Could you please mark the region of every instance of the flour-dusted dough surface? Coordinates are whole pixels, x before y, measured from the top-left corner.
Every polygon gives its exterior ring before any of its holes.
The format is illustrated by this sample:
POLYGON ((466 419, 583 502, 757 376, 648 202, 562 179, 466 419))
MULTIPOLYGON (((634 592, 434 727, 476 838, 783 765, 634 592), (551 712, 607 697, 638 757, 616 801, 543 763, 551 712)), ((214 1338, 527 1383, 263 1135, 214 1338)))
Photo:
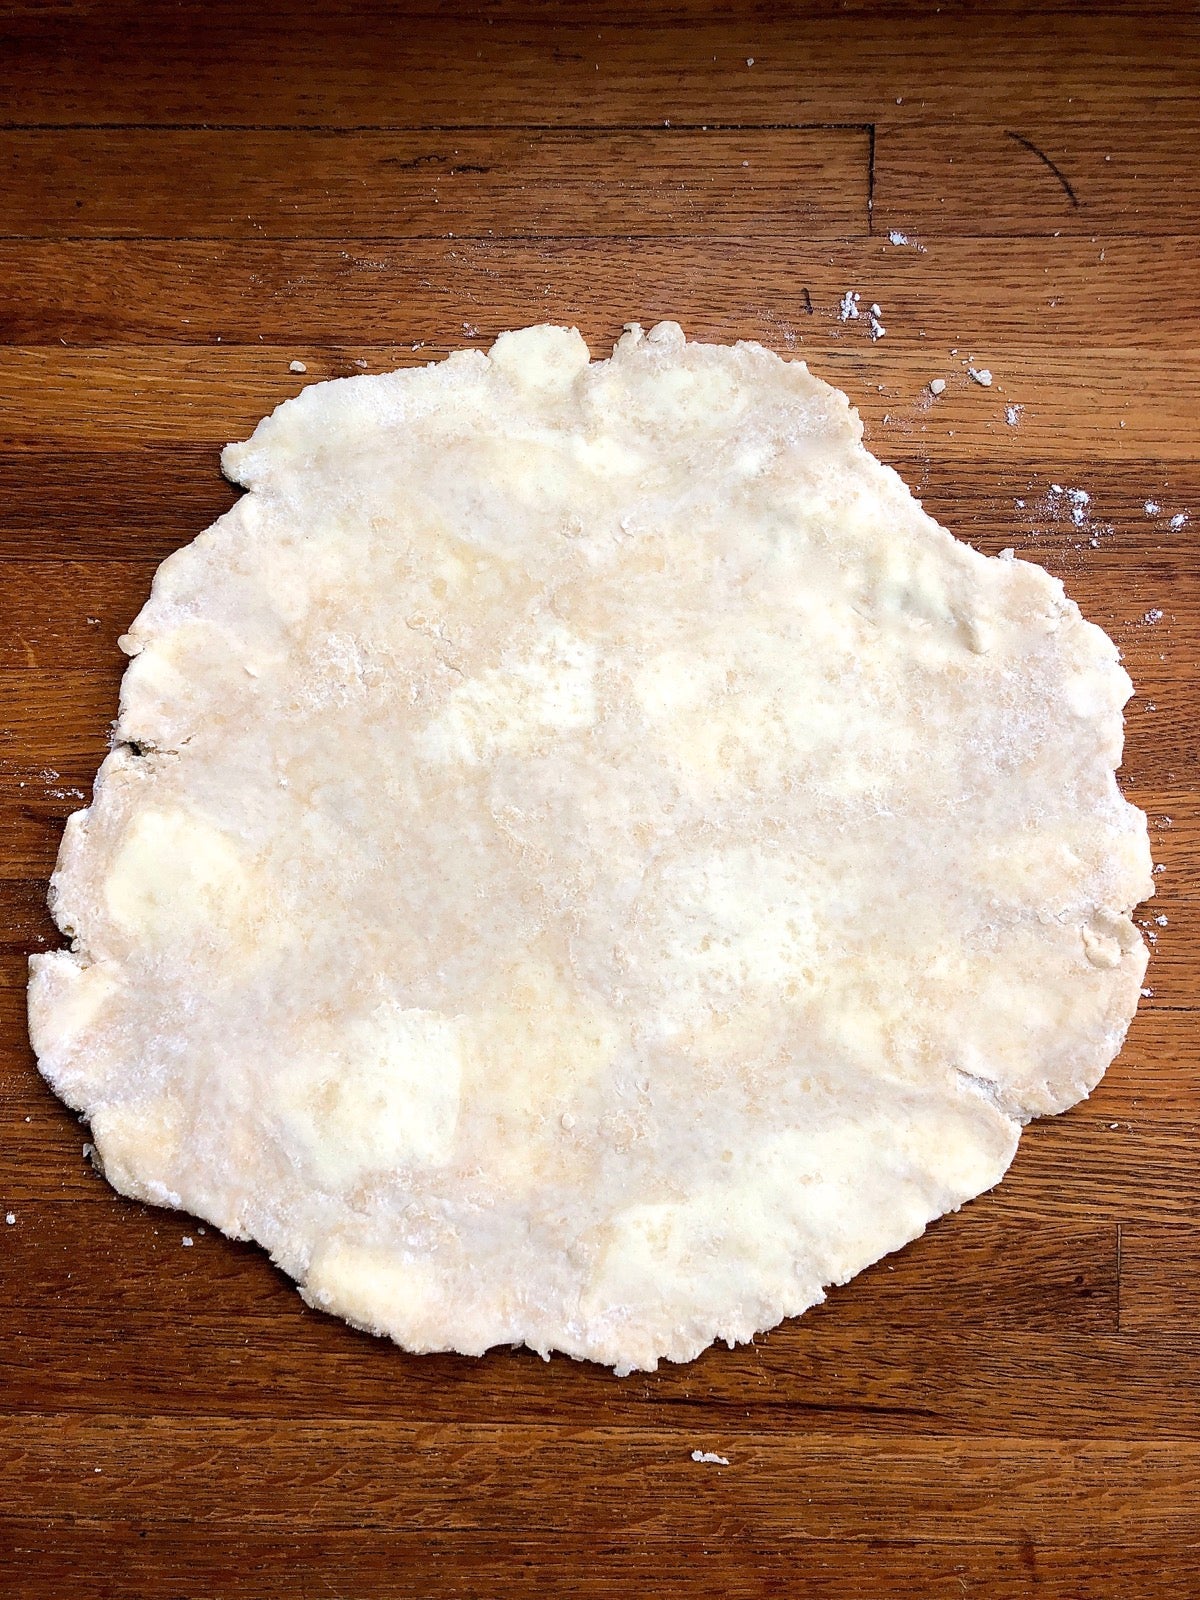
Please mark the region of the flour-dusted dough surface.
POLYGON ((1003 1176, 1024 1122, 1086 1096, 1122 1042, 1147 959, 1128 911, 1152 890, 1147 826, 1115 785, 1129 682, 1113 645, 1039 568, 958 544, 865 449, 846 396, 756 345, 697 346, 666 322, 594 364, 575 330, 535 327, 424 369, 312 385, 225 453, 225 471, 251 493, 163 567, 130 634, 117 737, 88 808, 69 819, 51 902, 73 949, 32 958, 31 1029, 43 1074, 89 1120, 106 1176, 120 1191, 188 1211, 264 1245, 313 1303, 419 1350, 480 1351, 510 1341, 633 1369, 692 1357, 717 1337, 737 1342, 796 1313, 1003 1176))

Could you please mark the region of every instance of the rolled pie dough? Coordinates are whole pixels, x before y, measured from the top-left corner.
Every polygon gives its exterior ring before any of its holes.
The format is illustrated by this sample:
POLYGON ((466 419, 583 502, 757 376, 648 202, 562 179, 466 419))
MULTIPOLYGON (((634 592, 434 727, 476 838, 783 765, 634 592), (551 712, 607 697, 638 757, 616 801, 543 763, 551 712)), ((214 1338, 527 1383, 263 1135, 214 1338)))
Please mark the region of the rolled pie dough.
POLYGON ((311 1303, 422 1352, 522 1343, 632 1370, 740 1340, 795 1314, 1002 1177, 1029 1118, 1061 1111, 1090 1092, 1121 1043, 1147 962, 1129 910, 1152 890, 1147 826, 1115 785, 1129 682, 1113 645, 1036 565, 979 555, 933 522, 894 472, 868 454, 846 395, 757 345, 703 346, 668 323, 626 331, 610 360, 594 362, 576 330, 535 326, 423 369, 312 385, 224 453, 225 472, 251 492, 162 568, 130 633, 115 745, 63 840, 50 902, 71 949, 33 957, 29 1012, 42 1073, 88 1119, 105 1176, 121 1192, 185 1210, 266 1247, 311 1303))

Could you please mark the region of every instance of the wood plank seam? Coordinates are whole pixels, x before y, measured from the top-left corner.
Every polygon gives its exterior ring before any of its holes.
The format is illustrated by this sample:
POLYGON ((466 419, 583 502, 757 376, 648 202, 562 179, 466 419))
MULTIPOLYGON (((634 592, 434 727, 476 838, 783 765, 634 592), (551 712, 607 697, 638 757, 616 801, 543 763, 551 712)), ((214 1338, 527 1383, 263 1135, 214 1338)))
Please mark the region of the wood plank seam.
POLYGON ((618 132, 654 132, 664 134, 692 132, 861 132, 874 139, 875 122, 816 120, 799 121, 686 121, 673 119, 576 123, 526 121, 501 125, 465 122, 424 124, 409 121, 346 126, 318 123, 248 123, 26 122, 0 122, 0 132, 134 132, 151 136, 175 132, 234 133, 287 132, 314 132, 336 137, 352 138, 365 133, 480 134, 496 136, 527 132, 593 135, 618 132))

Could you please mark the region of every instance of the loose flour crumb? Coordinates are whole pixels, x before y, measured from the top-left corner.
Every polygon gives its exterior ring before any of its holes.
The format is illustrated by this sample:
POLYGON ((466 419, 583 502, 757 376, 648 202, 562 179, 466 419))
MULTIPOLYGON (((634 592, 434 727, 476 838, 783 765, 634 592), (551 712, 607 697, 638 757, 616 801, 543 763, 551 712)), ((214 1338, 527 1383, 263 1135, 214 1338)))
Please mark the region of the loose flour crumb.
POLYGON ((936 397, 942 395, 946 388, 946 380, 939 377, 931 380, 928 385, 929 390, 932 395, 936 397))
POLYGON ((294 373, 302 374, 307 372, 307 367, 305 363, 297 359, 293 359, 289 364, 289 370, 294 373))
POLYGON ((1169 526, 1172 530, 1177 531, 1183 528, 1188 523, 1188 513, 1182 512, 1172 516, 1169 521, 1169 526))
POLYGON ((1151 499, 1147 499, 1144 503, 1144 512, 1147 517, 1154 517, 1160 514, 1161 508, 1160 504, 1151 499))
POLYGON ((858 319, 860 315, 857 302, 860 298, 859 294, 853 291, 847 290, 841 300, 839 310, 839 320, 845 322, 858 319))
POLYGON ((978 369, 972 367, 968 367, 968 371, 971 378, 978 384, 984 387, 990 387, 992 383, 992 375, 989 369, 984 368, 978 369))
MULTIPOLYGON (((1046 517, 1058 521, 1068 518, 1073 528, 1087 537, 1087 543, 1090 548, 1099 548, 1101 536, 1113 534, 1112 525, 1092 521, 1092 497, 1085 489, 1052 483, 1044 500, 1040 502, 1039 509, 1046 517)), ((1081 549, 1083 544, 1076 544, 1075 549, 1081 549)))
POLYGON ((881 321, 881 313, 878 305, 872 305, 868 317, 868 326, 871 339, 875 341, 885 336, 886 330, 881 321))
POLYGON ((1005 409, 1005 417, 1006 423, 1010 426, 1017 426, 1020 421, 1022 407, 1018 404, 1008 404, 1005 409))
POLYGON ((16 1213, 12 1211, 8 1211, 5 1216, 5 1221, 6 1225, 11 1226, 15 1225, 17 1221, 17 1217, 16 1213))
POLYGON ((1061 514, 1058 502, 1065 498, 1067 502, 1069 515, 1076 526, 1082 526, 1087 514, 1087 508, 1090 503, 1090 496, 1087 491, 1081 489, 1067 488, 1057 483, 1052 483, 1050 487, 1048 509, 1055 515, 1061 514))
POLYGON ((1161 620, 1164 614, 1162 610, 1158 608, 1153 608, 1144 615, 1143 621, 1148 624, 1154 624, 1161 620))
POLYGON ((729 1459, 715 1453, 694 1449, 691 1453, 691 1458, 694 1462, 724 1465, 729 1465, 729 1459))
POLYGON ((182 1246, 188 1248, 193 1247, 193 1241, 192 1237, 184 1235, 181 1241, 182 1246))

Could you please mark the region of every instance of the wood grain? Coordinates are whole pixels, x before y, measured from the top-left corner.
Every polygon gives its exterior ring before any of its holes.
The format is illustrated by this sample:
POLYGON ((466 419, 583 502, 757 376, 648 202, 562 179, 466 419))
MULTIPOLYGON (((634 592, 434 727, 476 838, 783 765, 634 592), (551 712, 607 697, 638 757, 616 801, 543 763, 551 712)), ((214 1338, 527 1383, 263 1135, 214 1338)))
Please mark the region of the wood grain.
POLYGON ((1142 3, 703 0, 338 0, 313 8, 277 0, 24 0, 0 16, 0 1181, 0 1305, 0 1592, 17 1600, 58 1600, 84 1583, 101 1600, 611 1596, 929 1600, 1186 1600, 1200 1568, 1200 1087, 1200 785, 1195 738, 1200 696, 1200 367, 1196 355, 1200 50, 1189 8, 1142 3), (155 565, 234 503, 217 452, 305 382, 426 361, 537 319, 575 322, 599 353, 627 322, 667 316, 704 339, 757 338, 842 385, 860 408, 868 442, 961 538, 1041 562, 1118 642, 1135 683, 1121 785, 1149 813, 1159 895, 1138 916, 1156 944, 1141 1011, 1105 1081, 1081 1107, 1028 1129, 1003 1185, 754 1345, 623 1381, 588 1366, 501 1350, 480 1362, 409 1356, 310 1310, 260 1251, 112 1194, 85 1156, 89 1132, 37 1077, 23 1022, 26 954, 57 942, 44 894, 65 816, 84 802, 116 711, 122 633, 147 595, 155 565), (882 307, 883 339, 838 316, 847 289, 882 307), (1082 525, 1055 484, 1091 494, 1082 525), (691 1461, 695 1448, 727 1455, 728 1468, 691 1461))
MULTIPOLYGON (((1099 327, 1106 347, 1176 353, 1181 316, 1200 298, 1200 260, 1178 240, 1173 246, 1172 273, 1162 273, 1162 240, 1062 237, 1043 241, 1034 256, 1023 239, 914 232, 907 244, 892 243, 886 231, 872 238, 817 240, 794 230, 768 241, 753 233, 710 237, 538 237, 537 247, 504 239, 380 239, 344 234, 336 240, 0 240, 0 340, 14 344, 267 344, 287 348, 312 363, 308 377, 324 377, 329 344, 356 346, 369 326, 374 338, 396 346, 417 342, 431 359, 472 325, 487 342, 536 305, 549 320, 586 318, 602 333, 635 315, 646 323, 673 315, 698 339, 724 336, 731 295, 741 296, 746 334, 786 350, 819 347, 859 331, 837 323, 838 306, 848 287, 883 303, 889 340, 925 339, 930 364, 961 341, 998 337, 1069 348, 1091 345, 1099 327), (127 287, 121 300, 111 295, 114 278, 127 287)), ((584 201, 576 225, 588 223, 584 201)))
POLYGON ((1194 231, 1200 212, 1200 199, 1186 164, 1180 164, 1177 138, 1169 121, 1148 120, 1131 129, 1108 117, 1080 116, 1068 105, 1068 120, 1053 118, 1053 132, 1043 132, 1040 119, 1021 128, 917 118, 877 129, 875 165, 875 223, 881 230, 900 229, 951 231, 960 236, 1004 234, 1015 236, 1071 234, 1082 237, 1150 236, 1194 231))
POLYGON ((444 131, 133 129, 0 129, 0 215, 6 237, 142 238, 267 239, 339 239, 364 232, 385 240, 419 237, 536 236, 551 226, 561 233, 575 208, 577 230, 593 237, 632 232, 650 236, 803 230, 812 238, 867 232, 870 134, 863 127, 736 129, 663 127, 579 130, 457 128, 444 131))
POLYGON ((500 4, 399 6, 338 0, 315 16, 281 0, 241 8, 128 0, 113 6, 32 7, 10 21, 0 64, 0 101, 12 123, 167 125, 181 123, 357 127, 402 124, 436 128, 466 122, 496 127, 535 120, 552 125, 677 121, 746 123, 864 121, 932 113, 1001 125, 1039 116, 1052 126, 1081 106, 1119 122, 1124 134, 1194 113, 1197 67, 1190 18, 1156 4, 944 4, 940 10, 902 4, 724 5, 716 18, 700 0, 649 8, 635 0, 566 6, 532 0, 500 4))
POLYGON ((39 1415, 0 1422, 0 1450, 20 1464, 6 1487, 11 1514, 30 1517, 52 1489, 69 1515, 114 1516, 139 1503, 146 1522, 205 1521, 217 1532, 229 1524, 281 1528, 308 1514, 319 1494, 323 1527, 484 1531, 519 1528, 552 1535, 577 1529, 601 1534, 635 1528, 643 1539, 704 1535, 717 1511, 734 1537, 753 1528, 760 1537, 860 1540, 886 1536, 902 1519, 909 1538, 945 1543, 947 1521, 970 1521, 975 1539, 1074 1543, 1080 1522, 1095 1536, 1118 1531, 1131 1548, 1187 1524, 1200 1508, 1200 1446, 1190 1441, 875 1440, 869 1436, 765 1435, 728 1423, 713 1437, 730 1465, 701 1473, 691 1457, 696 1427, 670 1429, 528 1425, 515 1437, 501 1424, 427 1423, 359 1418, 295 1425, 272 1441, 234 1418, 199 1421, 183 1434, 172 1419, 99 1413, 48 1434, 39 1415), (212 1462, 233 1459, 241 1470, 236 1505, 212 1462), (579 1457, 604 1464, 585 1486, 578 1478, 579 1457), (548 1471, 561 1489, 547 1497, 539 1479, 548 1471))
POLYGON ((504 1595, 507 1600, 543 1600, 547 1594, 606 1600, 615 1594, 652 1595, 658 1600, 693 1600, 697 1593, 717 1592, 726 1600, 775 1600, 780 1594, 801 1593, 809 1600, 918 1595, 924 1600, 1023 1600, 1038 1593, 1080 1600, 1111 1600, 1113 1572, 1138 1600, 1180 1600, 1172 1569, 1192 1535, 1128 1547, 1092 1538, 1073 1549, 1042 1545, 1029 1536, 1009 1543, 929 1544, 893 1537, 856 1541, 758 1538, 752 1532, 648 1541, 633 1527, 608 1536, 559 1534, 553 1540, 513 1531, 445 1534, 391 1529, 309 1531, 307 1525, 281 1532, 237 1529, 238 1562, 230 1563, 228 1536, 219 1539, 195 1524, 147 1526, 134 1514, 128 1520, 80 1519, 48 1533, 44 1518, 12 1519, 12 1548, 0 1551, 0 1580, 14 1600, 40 1600, 51 1584, 61 1593, 80 1571, 119 1571, 127 1560, 136 1560, 139 1600, 179 1600, 180 1595, 220 1595, 223 1600, 296 1600, 296 1573, 329 1575, 318 1594, 412 1600, 504 1595))
POLYGON ((1122 1226, 1120 1237, 1120 1326, 1123 1331, 1189 1336, 1200 1334, 1200 1228, 1195 1221, 1176 1223, 1139 1218, 1122 1226))

